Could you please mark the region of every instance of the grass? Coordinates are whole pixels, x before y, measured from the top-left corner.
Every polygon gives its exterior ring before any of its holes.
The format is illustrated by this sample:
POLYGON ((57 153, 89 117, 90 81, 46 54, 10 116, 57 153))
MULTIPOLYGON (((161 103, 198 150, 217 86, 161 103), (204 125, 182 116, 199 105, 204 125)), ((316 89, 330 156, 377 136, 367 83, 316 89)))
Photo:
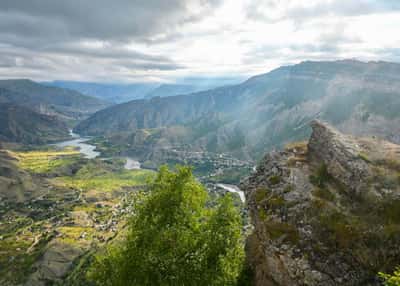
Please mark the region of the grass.
POLYGON ((292 225, 284 222, 268 221, 268 220, 264 222, 266 225, 266 229, 272 239, 275 240, 284 237, 284 240, 293 244, 297 243, 299 239, 299 235, 297 229, 292 225))
POLYGON ((81 189, 85 191, 94 190, 100 191, 107 192, 126 187, 141 186, 145 185, 148 180, 152 177, 153 172, 146 170, 124 170, 117 173, 108 173, 100 174, 93 176, 81 176, 79 175, 71 177, 60 177, 54 180, 56 185, 62 185, 70 187, 75 188, 81 189))
POLYGON ((335 197, 333 193, 332 193, 326 188, 322 188, 316 187, 312 192, 313 195, 319 198, 324 199, 328 201, 334 201, 335 197))
POLYGON ((61 234, 60 241, 65 243, 67 244, 76 245, 78 240, 83 239, 87 241, 92 241, 95 235, 95 231, 92 227, 70 226, 64 226, 58 228, 57 231, 61 234))
POLYGON ((270 192, 268 189, 264 188, 260 188, 256 190, 255 196, 255 200, 257 204, 260 204, 263 200, 267 198, 267 197, 270 192))
POLYGON ((80 156, 80 153, 76 150, 69 148, 59 151, 52 150, 46 151, 36 151, 16 152, 13 154, 18 160, 18 164, 21 168, 29 171, 35 173, 41 174, 50 172, 60 167, 74 163, 80 156))
POLYGON ((308 142, 306 141, 299 141, 297 142, 293 142, 289 143, 284 146, 284 149, 288 151, 295 150, 297 152, 302 153, 306 153, 308 149, 308 142))
POLYGON ((361 151, 358 155, 358 157, 367 163, 371 163, 371 161, 366 153, 362 152, 361 151))

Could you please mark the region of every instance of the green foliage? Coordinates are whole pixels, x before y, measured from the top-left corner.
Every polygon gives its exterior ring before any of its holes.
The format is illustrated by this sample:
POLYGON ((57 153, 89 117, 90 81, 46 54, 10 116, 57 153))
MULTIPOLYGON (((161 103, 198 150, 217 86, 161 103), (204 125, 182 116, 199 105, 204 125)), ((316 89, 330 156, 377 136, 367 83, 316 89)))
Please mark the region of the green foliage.
POLYGON ((80 157, 79 152, 75 150, 66 148, 65 150, 59 151, 50 150, 46 151, 37 151, 19 152, 15 154, 19 161, 19 166, 24 169, 30 171, 34 173, 39 173, 43 174, 48 173, 54 170, 63 166, 69 165, 77 161, 80 157))
POLYGON ((323 164, 316 170, 315 174, 310 176, 310 182, 315 185, 319 187, 323 188, 328 181, 331 177, 329 173, 328 174, 327 166, 324 164, 323 164))
POLYGON ((283 197, 279 195, 273 194, 268 199, 266 204, 268 208, 269 209, 274 210, 272 211, 277 210, 281 208, 285 205, 285 201, 283 197))
POLYGON ((109 166, 104 162, 98 161, 93 161, 84 166, 73 176, 59 177, 53 181, 58 185, 81 189, 85 191, 94 190, 103 192, 107 192, 119 189, 124 187, 141 186, 145 185, 147 181, 151 178, 154 172, 147 170, 127 170, 114 167, 113 165, 109 166))
POLYGON ((381 217, 383 222, 390 223, 399 223, 400 221, 400 200, 398 199, 388 199, 383 202, 379 212, 380 217, 381 217))
POLYGON ((255 196, 255 200, 257 204, 261 203, 265 198, 266 200, 268 193, 269 195, 269 190, 265 188, 260 188, 256 190, 255 196))
POLYGON ((177 172, 173 172, 164 166, 160 170, 154 182, 149 185, 149 195, 136 203, 135 213, 130 220, 127 237, 119 244, 108 248, 105 254, 97 256, 88 277, 98 285, 128 286, 133 285, 235 285, 243 264, 244 257, 241 216, 236 208, 230 195, 223 196, 212 209, 206 207, 208 200, 207 193, 201 184, 197 182, 193 176, 190 168, 184 167, 178 167, 177 172))
POLYGON ((275 240, 284 237, 284 241, 290 242, 294 244, 299 241, 299 235, 296 228, 292 225, 284 222, 280 222, 268 220, 267 219, 264 223, 266 224, 266 229, 269 234, 271 238, 275 240))
POLYGON ((274 176, 269 177, 269 181, 271 185, 275 185, 280 183, 281 179, 281 177, 277 175, 272 175, 274 176))
POLYGON ((328 201, 332 201, 336 198, 335 197, 327 188, 321 188, 317 187, 313 190, 312 194, 317 197, 323 199, 327 200, 328 201))
POLYGON ((258 215, 261 220, 264 221, 268 218, 268 216, 266 212, 263 208, 260 208, 258 211, 258 215))
POLYGON ((400 286, 400 267, 397 267, 393 274, 388 274, 381 272, 379 272, 379 276, 384 280, 384 285, 387 286, 400 286))
POLYGON ((358 155, 359 158, 368 163, 371 163, 371 161, 368 157, 367 154, 366 154, 362 152, 361 151, 358 155))

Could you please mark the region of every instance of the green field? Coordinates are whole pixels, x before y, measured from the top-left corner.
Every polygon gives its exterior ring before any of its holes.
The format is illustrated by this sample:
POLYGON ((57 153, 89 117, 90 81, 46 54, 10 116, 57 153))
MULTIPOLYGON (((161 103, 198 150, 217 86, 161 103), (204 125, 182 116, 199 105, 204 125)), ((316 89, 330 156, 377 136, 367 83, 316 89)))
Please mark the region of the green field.
POLYGON ((77 161, 80 157, 79 151, 69 148, 60 151, 56 150, 42 151, 36 151, 14 152, 13 154, 18 160, 18 164, 21 169, 27 170, 31 172, 41 174, 50 172, 54 170, 63 166, 69 165, 77 161))

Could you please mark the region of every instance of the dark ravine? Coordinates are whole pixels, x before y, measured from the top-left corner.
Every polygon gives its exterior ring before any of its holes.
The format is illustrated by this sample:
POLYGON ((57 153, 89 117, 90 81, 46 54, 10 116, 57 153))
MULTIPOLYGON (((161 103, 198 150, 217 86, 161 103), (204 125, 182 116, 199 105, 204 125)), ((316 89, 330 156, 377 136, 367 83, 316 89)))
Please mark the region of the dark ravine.
POLYGON ((398 175, 400 168, 400 146, 375 138, 358 138, 342 134, 328 124, 316 120, 312 124, 312 133, 310 141, 288 145, 283 151, 267 154, 257 168, 256 172, 240 185, 245 192, 255 232, 247 240, 248 257, 255 274, 255 285, 265 286, 308 285, 381 285, 376 275, 380 271, 392 271, 400 260, 400 252, 398 246, 400 242, 400 203, 398 175))

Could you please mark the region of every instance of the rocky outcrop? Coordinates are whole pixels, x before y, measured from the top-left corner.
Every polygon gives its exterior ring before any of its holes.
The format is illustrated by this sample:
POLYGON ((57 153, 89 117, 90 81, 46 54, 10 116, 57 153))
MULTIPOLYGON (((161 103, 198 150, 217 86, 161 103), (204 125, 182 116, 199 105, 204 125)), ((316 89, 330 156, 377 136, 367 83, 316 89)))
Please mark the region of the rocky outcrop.
POLYGON ((313 131, 308 144, 308 153, 310 157, 314 157, 314 162, 323 162, 326 166, 327 172, 333 176, 343 184, 349 187, 350 190, 358 190, 362 187, 362 183, 365 178, 370 176, 371 172, 367 162, 360 156, 361 152, 361 148, 355 139, 350 136, 345 136, 332 127, 317 120, 316 120, 311 123, 313 131))
POLYGON ((342 134, 327 124, 319 121, 314 121, 311 125, 313 130, 309 142, 295 143, 287 146, 283 151, 270 153, 262 160, 254 174, 242 183, 241 187, 245 192, 255 232, 248 239, 247 254, 255 276, 255 285, 380 285, 376 275, 380 271, 392 271, 395 266, 400 263, 400 252, 398 248, 400 241, 400 187, 398 179, 398 173, 400 169, 400 146, 373 138, 356 138, 342 134))
POLYGON ((83 250, 78 248, 70 245, 54 241, 55 242, 50 242, 48 247, 40 261, 36 263, 35 267, 37 270, 30 276, 25 284, 27 286, 39 286, 52 285, 56 282, 62 283, 63 279, 71 269, 73 265, 74 260, 78 258, 83 254, 83 250))

